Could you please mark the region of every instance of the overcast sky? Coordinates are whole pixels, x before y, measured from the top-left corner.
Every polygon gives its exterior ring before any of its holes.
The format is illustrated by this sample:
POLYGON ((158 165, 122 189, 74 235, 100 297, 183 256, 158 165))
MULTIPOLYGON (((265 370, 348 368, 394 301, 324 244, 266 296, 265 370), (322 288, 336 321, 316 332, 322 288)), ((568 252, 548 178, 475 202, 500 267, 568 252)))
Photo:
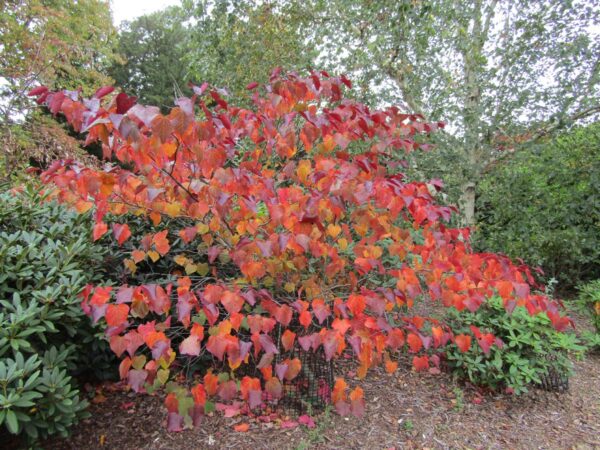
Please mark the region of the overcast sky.
POLYGON ((110 0, 114 23, 117 25, 126 20, 130 21, 142 15, 154 12, 176 4, 180 4, 180 0, 110 0))

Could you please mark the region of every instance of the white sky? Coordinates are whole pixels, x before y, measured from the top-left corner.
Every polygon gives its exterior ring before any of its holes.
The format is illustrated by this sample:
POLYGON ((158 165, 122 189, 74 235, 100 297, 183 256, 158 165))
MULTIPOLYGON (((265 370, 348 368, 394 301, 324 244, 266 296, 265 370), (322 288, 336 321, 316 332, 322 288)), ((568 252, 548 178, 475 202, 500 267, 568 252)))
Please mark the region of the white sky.
POLYGON ((110 0, 111 7, 113 14, 113 23, 118 26, 124 20, 130 21, 142 15, 149 14, 173 5, 180 4, 180 0, 110 0))

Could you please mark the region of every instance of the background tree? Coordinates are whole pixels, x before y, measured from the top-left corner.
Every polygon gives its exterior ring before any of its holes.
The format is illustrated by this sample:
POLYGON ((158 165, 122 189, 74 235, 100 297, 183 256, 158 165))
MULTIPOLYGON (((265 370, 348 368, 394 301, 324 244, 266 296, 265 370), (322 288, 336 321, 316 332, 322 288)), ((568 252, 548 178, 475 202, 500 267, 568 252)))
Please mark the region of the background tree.
POLYGON ((245 98, 242 93, 250 82, 264 82, 268 80, 270 68, 282 67, 286 70, 297 70, 311 68, 316 54, 316 49, 307 42, 300 22, 303 12, 303 5, 283 2, 267 2, 260 4, 252 1, 236 0, 202 0, 186 5, 193 15, 192 44, 189 59, 195 81, 205 81, 225 88, 237 99, 245 98))
POLYGON ((131 22, 126 22, 120 27, 118 51, 125 61, 118 62, 111 68, 110 73, 116 84, 128 93, 138 96, 142 103, 160 106, 164 111, 172 106, 175 99, 188 92, 187 84, 190 73, 186 57, 191 50, 191 46, 189 24, 185 24, 187 17, 183 9, 179 7, 171 7, 151 14, 142 16, 131 22))
POLYGON ((75 2, 63 0, 42 1, 38 0, 14 1, 4 1, 0 18, 0 32, 3 44, 0 50, 0 71, 3 83, 0 89, 0 116, 3 123, 10 122, 15 114, 22 113, 26 107, 25 92, 40 83, 53 88, 74 89, 83 88, 84 94, 89 95, 100 86, 109 83, 110 79, 106 74, 106 70, 115 58, 113 45, 115 36, 115 30, 112 24, 108 2, 100 0, 84 0, 75 2))
POLYGON ((527 152, 520 152, 508 161, 500 163, 482 177, 477 204, 479 229, 477 242, 479 247, 488 251, 500 251, 514 258, 520 255, 530 264, 543 267, 547 276, 557 279, 561 290, 572 288, 581 281, 593 280, 600 277, 600 123, 584 127, 579 127, 552 140, 535 145, 527 152))
POLYGON ((75 2, 64 0, 34 0, 14 1, 3 1, 0 13, 0 34, 2 38, 0 49, 0 142, 3 148, 3 157, 0 163, 0 179, 17 172, 16 168, 27 162, 30 156, 37 158, 50 153, 68 157, 77 152, 78 146, 56 122, 40 119, 40 112, 29 115, 32 103, 26 96, 27 91, 39 84, 55 88, 80 89, 88 96, 100 86, 111 83, 111 79, 106 75, 106 70, 117 57, 113 47, 116 31, 112 24, 108 2, 99 0, 83 0, 75 2))
POLYGON ((521 145, 600 111, 600 41, 598 35, 599 11, 591 2, 575 1, 548 2, 544 0, 524 2, 506 2, 494 0, 376 1, 314 0, 306 17, 323 53, 334 60, 333 65, 363 84, 364 97, 375 91, 380 99, 404 103, 410 110, 424 114, 428 120, 443 120, 449 124, 441 151, 420 160, 419 168, 429 175, 450 174, 462 193, 464 222, 470 226, 474 223, 475 189, 485 168, 501 154, 498 149, 521 145), (509 136, 519 136, 514 142, 509 136))
POLYGON ((228 95, 240 99, 248 83, 267 80, 271 69, 280 66, 292 71, 312 67, 316 51, 305 42, 300 25, 301 7, 291 3, 267 3, 258 5, 254 2, 233 0, 184 1, 181 7, 172 7, 137 19, 121 28, 119 36, 119 51, 127 62, 113 65, 110 73, 124 90, 139 97, 142 103, 157 105, 164 110, 173 105, 174 99, 190 92, 188 82, 199 84, 205 82, 226 89, 228 95))

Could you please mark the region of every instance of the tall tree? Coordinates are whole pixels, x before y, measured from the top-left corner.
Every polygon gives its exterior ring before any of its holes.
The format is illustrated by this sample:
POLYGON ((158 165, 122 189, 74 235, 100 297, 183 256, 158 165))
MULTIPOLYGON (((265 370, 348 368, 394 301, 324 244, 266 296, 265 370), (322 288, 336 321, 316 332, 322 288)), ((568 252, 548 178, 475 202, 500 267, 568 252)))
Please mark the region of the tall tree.
POLYGON ((303 6, 292 2, 258 2, 242 0, 199 0, 188 5, 193 15, 192 39, 193 43, 189 57, 193 73, 196 79, 226 88, 232 96, 238 99, 245 99, 241 94, 248 83, 268 81, 270 70, 276 67, 282 67, 287 70, 300 70, 313 67, 317 51, 307 42, 299 19, 303 13, 303 6))
POLYGON ((101 85, 110 83, 111 79, 104 74, 116 56, 114 52, 114 39, 117 33, 112 24, 108 1, 99 0, 80 0, 76 2, 68 0, 6 0, 1 2, 2 6, 0 13, 0 34, 2 38, 0 49, 0 77, 2 81, 0 89, 0 119, 4 124, 26 107, 26 92, 37 84, 43 84, 51 88, 82 89, 88 95, 101 85))
POLYGON ((191 50, 190 31, 186 24, 187 16, 185 11, 180 7, 175 6, 147 15, 142 16, 131 22, 125 22, 120 29, 118 50, 125 60, 115 64, 110 71, 111 76, 115 79, 115 83, 126 91, 139 97, 142 103, 160 106, 164 111, 173 106, 174 100, 186 92, 189 79, 189 64, 186 60, 186 56, 191 50))
POLYGON ((535 0, 524 2, 489 0, 455 0, 409 1, 385 0, 333 1, 312 0, 308 20, 322 51, 329 58, 336 58, 334 66, 353 75, 365 88, 364 93, 376 92, 388 101, 404 103, 408 109, 424 114, 429 120, 443 120, 449 124, 445 138, 443 166, 450 167, 461 186, 463 215, 466 225, 474 225, 475 190, 484 169, 502 153, 497 150, 533 140, 578 120, 584 119, 600 112, 600 41, 598 31, 600 12, 591 2, 572 0, 559 1, 535 0))
POLYGON ((0 34, 2 38, 0 48, 0 143, 3 157, 0 161, 0 178, 10 177, 18 167, 26 163, 29 157, 42 160, 55 156, 70 157, 78 150, 77 141, 69 137, 59 124, 42 117, 39 112, 30 114, 33 102, 27 97, 27 92, 37 85, 42 84, 55 89, 64 88, 73 90, 81 88, 86 95, 93 93, 98 87, 111 83, 111 79, 106 75, 106 70, 117 57, 114 51, 116 32, 112 24, 108 1, 99 0, 6 0, 0 2, 0 34))

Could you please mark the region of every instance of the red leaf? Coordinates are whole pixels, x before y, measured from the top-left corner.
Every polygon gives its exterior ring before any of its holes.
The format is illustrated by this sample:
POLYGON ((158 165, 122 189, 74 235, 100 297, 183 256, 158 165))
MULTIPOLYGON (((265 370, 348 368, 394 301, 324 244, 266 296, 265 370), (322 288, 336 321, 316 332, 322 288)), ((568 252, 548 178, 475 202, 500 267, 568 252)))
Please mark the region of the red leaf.
POLYGON ((298 417, 298 423, 304 425, 308 428, 312 428, 311 429, 316 427, 316 425, 312 417, 311 417, 307 415, 302 415, 298 417))
POLYGON ((413 356, 413 367, 414 367, 416 371, 424 371, 428 369, 429 367, 429 359, 427 356, 423 356, 419 357, 415 356, 414 358, 413 356))
POLYGON ((277 310, 275 317, 276 320, 284 326, 286 326, 291 322, 292 318, 292 309, 287 305, 281 305, 277 310))
POLYGON ((110 304, 107 308, 105 318, 108 326, 115 327, 119 326, 127 321, 129 310, 129 306, 126 304, 110 304))
POLYGON ((471 336, 462 334, 455 336, 455 342, 458 347, 460 351, 464 353, 468 351, 471 345, 471 336))
POLYGON ((127 345, 125 338, 119 335, 113 335, 115 336, 111 336, 109 341, 111 350, 115 353, 117 357, 119 357, 125 352, 127 345))
POLYGON ((116 97, 117 110, 117 114, 124 114, 133 106, 134 106, 138 98, 133 96, 131 97, 127 96, 127 94, 123 93, 119 93, 116 97))
POLYGON ((128 224, 124 224, 114 223, 112 226, 113 233, 119 245, 121 245, 127 240, 128 240, 131 234, 128 224))
POLYGON ((164 256, 169 251, 170 247, 167 237, 168 230, 164 230, 158 233, 153 236, 152 241, 155 246, 156 250, 160 255, 164 256))
POLYGON ((108 227, 106 223, 102 222, 101 222, 94 224, 93 233, 93 240, 95 241, 99 239, 108 231, 108 227))
POLYGON ((259 86, 259 83, 255 82, 250 82, 246 87, 247 90, 252 90, 259 86))
POLYGON ((37 96, 42 94, 48 92, 48 88, 45 86, 39 86, 35 88, 34 88, 30 91, 29 91, 27 95, 30 96, 37 96))
POLYGON ((100 88, 95 92, 94 97, 99 99, 109 94, 114 91, 114 87, 110 86, 105 86, 100 88))
POLYGON ((285 420, 287 421, 282 421, 280 424, 280 429, 291 429, 296 428, 299 424, 299 423, 295 421, 285 420))

